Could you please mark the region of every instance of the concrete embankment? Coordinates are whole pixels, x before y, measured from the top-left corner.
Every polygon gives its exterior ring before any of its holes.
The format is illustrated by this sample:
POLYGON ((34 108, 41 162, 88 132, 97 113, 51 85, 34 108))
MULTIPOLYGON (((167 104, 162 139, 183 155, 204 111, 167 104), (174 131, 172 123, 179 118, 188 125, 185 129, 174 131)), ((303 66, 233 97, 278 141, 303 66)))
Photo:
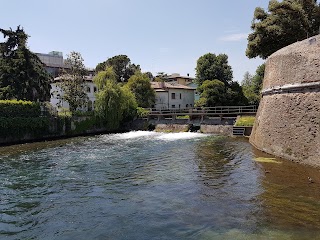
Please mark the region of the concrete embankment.
POLYGON ((266 70, 262 93, 263 95, 258 111, 255 124, 249 141, 257 148, 265 152, 301 163, 310 165, 320 167, 320 94, 320 36, 318 36, 293 44, 280 50, 269 57, 266 62, 266 70))
POLYGON ((232 125, 203 125, 197 126, 182 124, 156 124, 155 127, 155 131, 162 132, 180 132, 195 131, 199 131, 202 133, 218 134, 220 135, 231 136, 232 134, 232 125))

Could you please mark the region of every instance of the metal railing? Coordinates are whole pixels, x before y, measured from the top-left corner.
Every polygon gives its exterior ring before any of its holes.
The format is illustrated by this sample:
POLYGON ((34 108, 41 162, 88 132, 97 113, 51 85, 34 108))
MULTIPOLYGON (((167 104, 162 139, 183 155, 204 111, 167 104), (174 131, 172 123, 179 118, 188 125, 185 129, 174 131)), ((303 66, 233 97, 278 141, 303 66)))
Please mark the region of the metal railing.
POLYGON ((149 116, 173 116, 171 115, 180 116, 186 115, 193 116, 197 115, 200 116, 210 116, 231 115, 253 114, 257 113, 257 108, 259 108, 255 105, 250 105, 252 106, 224 106, 210 107, 196 108, 174 109, 176 108, 170 109, 146 109, 149 110, 149 116))

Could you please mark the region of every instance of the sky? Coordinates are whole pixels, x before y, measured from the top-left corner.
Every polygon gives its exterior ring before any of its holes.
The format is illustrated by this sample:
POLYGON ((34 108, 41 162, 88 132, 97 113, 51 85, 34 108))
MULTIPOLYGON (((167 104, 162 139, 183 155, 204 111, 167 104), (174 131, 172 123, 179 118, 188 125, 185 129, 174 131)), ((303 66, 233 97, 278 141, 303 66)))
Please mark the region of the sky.
MULTIPOLYGON (((231 0, 227 1, 221 0, 86 0, 30 0, 26 1, 16 0, 0 0, 2 10, 0 16, 0 28, 7 29, 11 28, 15 30, 17 26, 21 25, 29 36, 28 45, 31 51, 42 53, 57 51, 63 52, 65 59, 71 51, 80 52, 87 68, 93 68, 99 63, 115 55, 124 54, 130 58, 132 63, 141 65, 142 71, 151 71, 155 76, 157 72, 188 74, 194 77, 197 59, 207 53, 219 54, 224 53, 228 55, 230 64, 233 70, 234 80, 241 82, 246 71, 254 73, 258 65, 263 63, 262 59, 248 59, 245 55, 247 44, 247 36, 251 31, 250 27, 255 7, 267 8, 269 0, 231 0)), ((5 40, 0 35, 0 41, 5 40)))

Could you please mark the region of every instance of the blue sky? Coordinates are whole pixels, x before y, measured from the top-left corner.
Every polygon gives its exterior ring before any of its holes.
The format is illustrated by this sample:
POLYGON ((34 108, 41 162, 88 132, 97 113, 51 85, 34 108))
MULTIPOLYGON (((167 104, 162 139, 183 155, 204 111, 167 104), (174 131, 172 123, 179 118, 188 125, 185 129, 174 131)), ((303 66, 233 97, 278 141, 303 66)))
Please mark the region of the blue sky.
POLYGON ((251 32, 250 27, 255 7, 267 8, 269 0, 245 0, 241 1, 207 0, 92 0, 56 0, 52 1, 34 0, 23 1, 19 0, 1 1, 1 7, 6 10, 0 12, 0 28, 8 29, 10 27, 15 29, 17 25, 21 25, 30 37, 28 43, 31 50, 35 52, 47 53, 54 50, 63 52, 65 56, 73 50, 81 53, 86 66, 93 68, 99 63, 110 57, 121 54, 129 55, 132 63, 140 64, 143 71, 174 73, 195 75, 196 62, 199 57, 209 52, 217 54, 226 53, 229 57, 229 63, 232 67, 234 74, 234 80, 241 81, 246 70, 253 73, 258 65, 264 62, 260 59, 249 59, 244 55, 247 43, 247 35, 251 32))

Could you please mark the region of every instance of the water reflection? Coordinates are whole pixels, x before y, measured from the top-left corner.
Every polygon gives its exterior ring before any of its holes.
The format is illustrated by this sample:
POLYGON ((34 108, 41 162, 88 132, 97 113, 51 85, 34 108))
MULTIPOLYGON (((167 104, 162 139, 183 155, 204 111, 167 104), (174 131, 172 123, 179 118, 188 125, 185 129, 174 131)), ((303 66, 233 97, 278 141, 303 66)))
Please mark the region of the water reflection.
POLYGON ((280 163, 255 161, 256 158, 268 158, 269 156, 253 149, 246 139, 203 135, 199 134, 168 134, 147 132, 106 135, 94 137, 69 139, 59 142, 41 143, 4 148, 0 150, 0 178, 3 182, 0 186, 0 236, 9 239, 174 239, 316 239, 320 231, 319 170, 299 165, 280 159, 275 160, 280 163), (309 183, 308 177, 312 178, 315 183, 309 183))
MULTIPOLYGON (((263 202, 264 212, 267 223, 277 229, 290 228, 291 230, 304 229, 320 229, 320 173, 318 169, 296 164, 286 160, 280 159, 276 159, 282 164, 268 163, 256 163, 256 165, 260 167, 263 177, 261 181, 264 191, 259 197, 263 202), (308 177, 312 178, 314 183, 309 182, 308 177)), ((254 157, 271 157, 271 156, 254 149, 254 157)))

